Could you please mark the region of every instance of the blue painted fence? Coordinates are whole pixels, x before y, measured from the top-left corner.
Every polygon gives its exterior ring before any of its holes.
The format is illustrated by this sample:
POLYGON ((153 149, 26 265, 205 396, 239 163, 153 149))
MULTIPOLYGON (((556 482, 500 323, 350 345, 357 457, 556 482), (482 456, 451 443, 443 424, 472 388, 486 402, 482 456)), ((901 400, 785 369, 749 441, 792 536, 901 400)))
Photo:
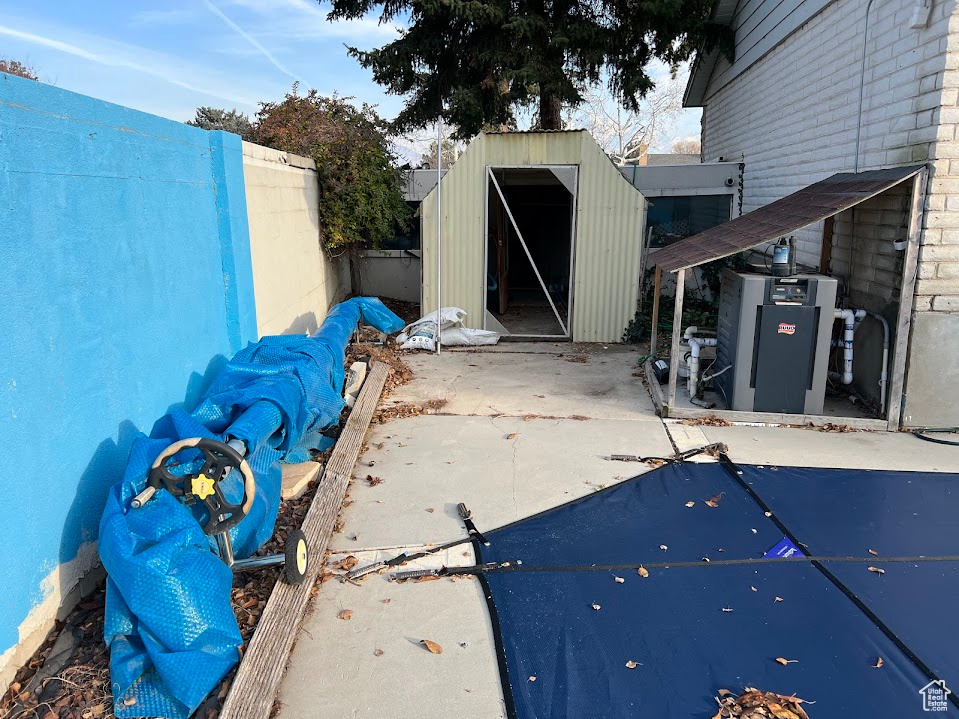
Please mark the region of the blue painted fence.
POLYGON ((87 544, 94 543, 108 488, 120 479, 135 432, 150 432, 153 421, 178 402, 191 406, 214 369, 257 335, 240 138, 227 133, 210 132, 41 84, 0 73, 0 324, 3 340, 0 368, 0 571, 5 584, 0 609, 0 655, 18 643, 22 623, 52 589, 42 584, 61 563, 75 570, 87 544))

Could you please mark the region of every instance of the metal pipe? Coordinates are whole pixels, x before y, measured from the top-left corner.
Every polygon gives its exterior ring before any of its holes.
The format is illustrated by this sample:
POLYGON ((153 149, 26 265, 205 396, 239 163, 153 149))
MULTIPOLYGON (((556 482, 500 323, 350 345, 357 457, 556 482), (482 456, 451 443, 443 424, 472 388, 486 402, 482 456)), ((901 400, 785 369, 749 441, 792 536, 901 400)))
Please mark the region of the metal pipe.
POLYGON ((437 307, 436 311, 435 346, 437 355, 441 354, 441 310, 442 306, 441 295, 442 284, 441 280, 442 274, 441 267, 442 255, 441 251, 442 231, 442 188, 441 184, 442 176, 442 116, 439 116, 437 122, 437 246, 436 250, 437 272, 437 286, 436 295, 437 307))
POLYGON ((859 163, 863 105, 864 95, 864 85, 867 44, 869 24, 869 12, 872 6, 874 0, 868 0, 865 11, 864 19, 865 25, 863 33, 862 52, 857 119, 854 172, 859 172, 859 163))

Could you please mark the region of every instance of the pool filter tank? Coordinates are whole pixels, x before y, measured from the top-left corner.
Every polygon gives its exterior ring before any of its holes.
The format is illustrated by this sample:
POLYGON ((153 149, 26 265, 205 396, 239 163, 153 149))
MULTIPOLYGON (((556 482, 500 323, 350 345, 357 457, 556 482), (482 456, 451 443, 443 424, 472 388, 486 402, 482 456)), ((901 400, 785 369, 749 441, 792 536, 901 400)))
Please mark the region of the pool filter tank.
POLYGON ((718 324, 716 360, 714 370, 717 393, 729 409, 776 413, 821 414, 823 410, 828 359, 837 289, 836 279, 820 275, 799 275, 785 277, 735 272, 727 268, 722 277, 718 324))

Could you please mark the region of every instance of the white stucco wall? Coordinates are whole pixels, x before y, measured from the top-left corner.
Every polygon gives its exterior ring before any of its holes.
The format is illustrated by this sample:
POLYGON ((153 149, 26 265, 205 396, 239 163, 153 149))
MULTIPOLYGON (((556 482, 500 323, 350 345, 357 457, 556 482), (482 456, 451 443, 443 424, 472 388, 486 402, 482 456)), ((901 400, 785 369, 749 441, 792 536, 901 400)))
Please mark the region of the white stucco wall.
POLYGON ((347 260, 331 260, 321 245, 318 215, 318 186, 314 163, 310 159, 243 142, 244 179, 250 235, 258 329, 259 336, 311 332, 323 321, 330 306, 344 298, 350 291, 349 267, 347 260))

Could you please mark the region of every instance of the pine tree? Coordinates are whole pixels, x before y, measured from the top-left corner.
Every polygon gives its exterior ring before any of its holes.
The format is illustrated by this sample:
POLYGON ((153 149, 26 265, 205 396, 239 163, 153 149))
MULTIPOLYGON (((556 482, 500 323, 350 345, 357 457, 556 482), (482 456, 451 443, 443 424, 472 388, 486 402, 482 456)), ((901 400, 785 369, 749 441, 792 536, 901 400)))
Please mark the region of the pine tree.
POLYGON ((246 140, 251 140, 254 129, 249 117, 235 109, 228 110, 205 106, 196 108, 194 119, 188 120, 186 124, 208 130, 224 130, 239 135, 246 140))
POLYGON ((471 137, 483 128, 514 126, 517 107, 536 107, 539 127, 546 129, 562 128, 561 108, 579 105, 583 88, 608 76, 609 88, 628 110, 636 110, 639 99, 655 85, 645 69, 656 58, 675 68, 697 49, 719 46, 731 56, 732 42, 729 29, 709 22, 710 0, 335 0, 330 19, 356 19, 378 9, 382 24, 409 17, 409 25, 401 37, 380 48, 366 51, 351 46, 348 51, 392 94, 407 96, 407 103, 394 122, 395 130, 404 131, 427 125, 440 116, 458 128, 459 137, 471 137))

